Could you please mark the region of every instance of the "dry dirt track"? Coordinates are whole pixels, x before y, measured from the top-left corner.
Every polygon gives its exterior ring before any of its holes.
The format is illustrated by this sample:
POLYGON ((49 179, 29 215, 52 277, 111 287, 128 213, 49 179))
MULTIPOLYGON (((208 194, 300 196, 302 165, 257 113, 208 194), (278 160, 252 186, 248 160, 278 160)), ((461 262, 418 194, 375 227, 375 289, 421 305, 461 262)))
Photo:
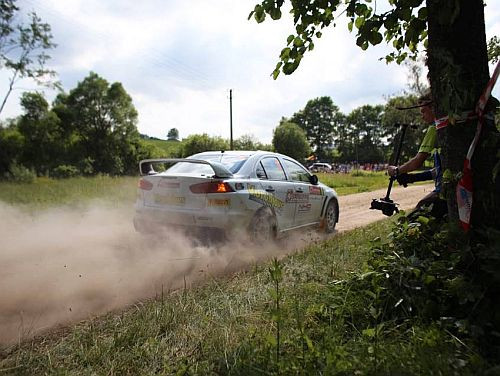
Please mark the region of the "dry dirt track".
MULTIPOLYGON (((61 324, 67 324, 115 310, 119 310, 136 302, 163 292, 178 289, 213 277, 232 273, 273 257, 281 257, 302 248, 313 240, 321 240, 324 236, 317 233, 300 231, 278 246, 261 247, 257 249, 246 241, 244 237, 238 237, 220 247, 194 246, 191 240, 181 234, 170 232, 152 238, 143 236, 135 232, 132 225, 132 210, 128 204, 121 208, 107 207, 101 203, 96 203, 84 209, 72 208, 55 208, 33 216, 0 202, 0 346, 28 339, 37 334, 52 329, 61 324)), ((372 198, 385 197, 386 189, 340 197, 340 219, 337 232, 347 231, 387 217, 379 211, 369 209, 372 198)), ((404 209, 413 207, 421 197, 433 189, 431 185, 395 188, 391 197, 404 209)))
MULTIPOLYGON (((385 197, 387 189, 382 189, 372 192, 367 192, 339 197, 340 215, 340 219, 336 229, 340 232, 351 230, 357 227, 361 227, 381 219, 387 218, 380 210, 369 210, 370 204, 372 199, 385 197)), ((433 184, 410 186, 408 188, 398 187, 393 187, 390 197, 399 204, 399 208, 405 210, 413 208, 419 200, 434 189, 434 185, 433 184)))

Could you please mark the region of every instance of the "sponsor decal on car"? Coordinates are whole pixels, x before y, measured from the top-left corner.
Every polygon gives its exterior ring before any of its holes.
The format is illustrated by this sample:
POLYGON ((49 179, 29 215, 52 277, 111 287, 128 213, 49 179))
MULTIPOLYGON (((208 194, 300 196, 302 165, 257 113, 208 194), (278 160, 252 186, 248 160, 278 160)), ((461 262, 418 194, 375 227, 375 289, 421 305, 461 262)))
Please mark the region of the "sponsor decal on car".
POLYGON ((286 198, 286 202, 295 203, 308 202, 309 200, 309 194, 307 193, 299 192, 295 192, 292 190, 288 190, 287 193, 286 198))
POLYGON ((309 193, 312 195, 324 195, 324 192, 322 187, 316 186, 309 186, 309 193))
POLYGON ((301 212, 306 212, 311 210, 312 204, 310 203, 300 203, 298 206, 298 211, 301 212))
POLYGON ((231 200, 229 199, 208 199, 208 201, 207 206, 212 207, 226 206, 230 206, 231 202, 231 200))
POLYGON ((183 206, 185 205, 185 197, 181 196, 167 195, 154 194, 154 199, 155 203, 160 204, 166 205, 183 206))
POLYGON ((162 179, 158 184, 158 188, 159 187, 170 189, 176 189, 180 187, 180 183, 178 182, 176 182, 166 181, 162 179))
POLYGON ((274 196, 266 192, 257 190, 256 189, 252 189, 248 188, 249 195, 249 199, 253 201, 257 202, 265 206, 281 209, 284 205, 284 202, 280 200, 274 196))

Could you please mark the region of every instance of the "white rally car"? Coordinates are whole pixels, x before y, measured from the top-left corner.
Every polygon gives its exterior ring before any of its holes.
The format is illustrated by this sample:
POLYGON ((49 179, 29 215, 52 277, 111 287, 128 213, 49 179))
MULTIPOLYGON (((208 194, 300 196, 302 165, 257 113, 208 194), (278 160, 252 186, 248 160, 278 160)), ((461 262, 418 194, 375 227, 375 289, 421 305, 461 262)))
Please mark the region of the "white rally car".
POLYGON ((134 225, 137 231, 146 233, 155 231, 158 226, 178 226, 222 232, 226 234, 238 229, 247 231, 253 241, 260 243, 280 237, 288 231, 305 227, 315 226, 327 232, 333 232, 339 217, 338 199, 335 190, 319 182, 317 177, 295 160, 282 154, 260 151, 211 151, 194 155, 184 159, 151 159, 140 161, 139 168, 142 177, 139 182, 134 225), (168 169, 157 173, 162 164, 172 165, 168 169))

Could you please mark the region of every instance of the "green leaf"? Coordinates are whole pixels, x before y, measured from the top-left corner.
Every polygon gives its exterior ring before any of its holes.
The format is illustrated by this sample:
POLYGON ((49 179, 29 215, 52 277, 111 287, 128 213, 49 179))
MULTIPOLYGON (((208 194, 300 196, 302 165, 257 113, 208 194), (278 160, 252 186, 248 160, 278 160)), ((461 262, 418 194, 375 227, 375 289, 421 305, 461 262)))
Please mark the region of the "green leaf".
POLYGON ((273 347, 277 345, 277 341, 275 337, 273 335, 269 334, 266 337, 267 342, 272 346, 273 346, 273 347))
POLYGON ((283 69, 283 73, 286 73, 284 74, 289 75, 293 73, 297 68, 300 62, 300 60, 298 57, 294 62, 290 63, 290 62, 284 64, 283 69))
POLYGON ((257 22, 257 23, 261 23, 265 20, 266 14, 264 11, 263 7, 260 5, 256 5, 254 9, 254 17, 257 22))
POLYGON ((288 36, 287 40, 287 44, 289 44, 294 40, 295 36, 292 34, 288 36))
POLYGON ((280 73, 280 70, 279 69, 275 69, 272 74, 273 79, 276 80, 280 73))
POLYGON ((321 38, 322 34, 319 30, 317 33, 316 31, 316 36, 317 38, 321 38))
POLYGON ((294 46, 299 47, 303 45, 303 41, 300 37, 296 37, 293 42, 294 46))
POLYGON ((425 7, 423 7, 419 9, 418 14, 418 18, 421 20, 426 21, 428 16, 427 12, 427 8, 425 7))
POLYGON ((407 7, 407 8, 400 9, 399 16, 400 19, 405 21, 409 21, 411 18, 412 9, 407 7))
POLYGON ((423 216, 419 216, 417 219, 417 221, 425 225, 426 224, 428 224, 429 220, 429 218, 423 216))
POLYGON ((424 284, 426 284, 427 285, 432 283, 436 278, 434 276, 430 275, 426 275, 424 278, 424 284))
POLYGON ((291 49, 287 47, 283 49, 282 50, 280 54, 280 58, 283 60, 287 60, 289 58, 291 49))
POLYGON ((353 26, 353 21, 350 21, 348 24, 348 29, 351 33, 352 32, 353 26))
POLYGON ((308 50, 311 51, 314 49, 314 43, 312 42, 310 42, 308 46, 308 50))
POLYGON ((278 8, 274 8, 270 10, 270 15, 273 20, 277 20, 280 19, 282 14, 280 9, 278 8))
POLYGON ((357 19, 356 17, 355 24, 356 28, 359 29, 365 24, 365 20, 364 17, 358 17, 357 19))
POLYGON ((375 32, 371 32, 369 37, 369 41, 372 45, 376 45, 382 42, 383 38, 381 33, 374 31, 375 32))
POLYGON ((369 328, 364 330, 363 329, 362 334, 365 336, 372 338, 375 336, 375 328, 369 328))
POLYGON ((307 346, 310 351, 314 351, 314 346, 312 340, 306 335, 304 335, 304 339, 306 342, 307 346))
POLYGON ((368 7, 364 4, 360 3, 357 3, 355 9, 355 13, 360 16, 362 16, 366 15, 369 11, 368 7))

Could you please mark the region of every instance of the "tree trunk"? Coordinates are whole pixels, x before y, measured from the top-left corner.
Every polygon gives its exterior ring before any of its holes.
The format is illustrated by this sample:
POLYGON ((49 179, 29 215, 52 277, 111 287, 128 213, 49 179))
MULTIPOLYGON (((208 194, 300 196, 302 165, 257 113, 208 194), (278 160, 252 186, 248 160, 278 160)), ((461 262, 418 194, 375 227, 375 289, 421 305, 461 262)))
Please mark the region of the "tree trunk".
MULTIPOLYGON (((484 18, 484 6, 482 0, 426 0, 428 15, 428 40, 427 63, 429 70, 429 78, 435 105, 435 113, 438 118, 450 114, 460 115, 473 110, 489 79, 484 18)), ((471 162, 473 175, 474 197, 471 221, 471 225, 477 227, 484 225, 499 228, 498 214, 500 209, 500 176, 493 182, 493 169, 499 158, 497 154, 500 143, 499 133, 491 122, 485 125, 471 162)), ((438 143, 441 148, 441 154, 445 176, 444 193, 448 202, 449 217, 452 222, 456 222, 458 218, 456 195, 455 191, 457 182, 455 178, 462 170, 465 157, 477 127, 477 119, 463 123, 451 125, 438 131, 438 143), (451 182, 446 182, 451 175, 451 182)))

